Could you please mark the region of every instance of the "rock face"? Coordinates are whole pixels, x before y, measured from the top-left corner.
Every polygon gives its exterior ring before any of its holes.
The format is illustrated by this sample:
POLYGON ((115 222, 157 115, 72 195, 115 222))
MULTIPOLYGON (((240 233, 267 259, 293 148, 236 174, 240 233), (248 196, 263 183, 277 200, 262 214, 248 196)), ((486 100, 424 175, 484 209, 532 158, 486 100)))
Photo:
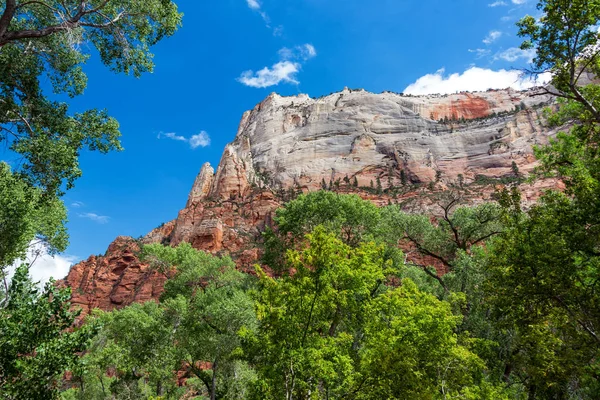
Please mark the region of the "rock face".
MULTIPOLYGON (((546 143, 555 132, 543 127, 542 108, 552 104, 552 99, 535 91, 492 90, 482 93, 462 93, 445 96, 407 96, 391 93, 376 94, 346 90, 316 100, 304 95, 285 97, 273 93, 251 111, 244 112, 235 140, 226 147, 216 172, 208 163, 204 164, 193 185, 186 204, 175 220, 165 224, 149 233, 141 242, 177 245, 187 241, 197 248, 217 254, 229 253, 243 270, 249 268, 258 258, 257 242, 263 229, 271 224, 274 210, 298 193, 320 189, 322 185, 333 186, 340 192, 355 192, 379 205, 414 200, 426 208, 428 192, 440 190, 458 182, 468 185, 483 182, 471 200, 475 202, 489 200, 498 179, 514 174, 513 163, 525 174, 536 165, 531 146, 546 143), (376 182, 384 194, 375 194, 370 189, 376 182), (402 187, 399 196, 388 189, 402 187)), ((158 297, 165 279, 141 264, 135 255, 138 243, 120 236, 109 248, 105 257, 93 257, 73 267, 65 281, 73 290, 73 303, 88 311, 95 307, 110 309, 158 297)), ((523 187, 526 200, 535 199, 540 190, 558 184, 552 180, 523 187)))
POLYGON ((546 138, 541 123, 540 108, 552 100, 546 96, 531 97, 532 92, 519 92, 508 90, 472 94, 466 93, 444 96, 409 97, 391 93, 374 94, 363 91, 351 91, 347 90, 318 99, 311 99, 307 96, 283 97, 273 94, 243 116, 235 141, 226 148, 217 172, 211 195, 223 198, 244 197, 251 182, 263 183, 274 189, 295 186, 310 190, 317 189, 323 181, 357 177, 359 185, 367 185, 378 177, 385 183, 398 184, 402 170, 412 182, 428 182, 434 179, 438 170, 446 179, 456 179, 459 173, 468 179, 477 175, 500 176, 509 173, 512 160, 526 169, 532 164, 531 145, 545 142, 546 138))
POLYGON ((84 315, 96 308, 110 310, 136 302, 142 302, 158 298, 163 289, 166 277, 151 269, 139 261, 136 254, 140 249, 139 243, 128 237, 118 237, 108 248, 105 256, 91 256, 86 260, 72 267, 67 277, 63 282, 72 289, 72 302, 73 306, 82 308, 84 315))

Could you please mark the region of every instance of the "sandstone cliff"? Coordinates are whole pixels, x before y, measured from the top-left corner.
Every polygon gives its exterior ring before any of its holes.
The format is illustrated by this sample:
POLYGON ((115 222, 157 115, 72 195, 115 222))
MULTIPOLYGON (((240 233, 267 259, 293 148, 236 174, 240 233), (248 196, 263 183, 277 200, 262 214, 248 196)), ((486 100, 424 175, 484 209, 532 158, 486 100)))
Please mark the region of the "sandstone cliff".
MULTIPOLYGON (((187 241, 196 248, 212 252, 231 254, 243 270, 249 268, 258 258, 257 244, 262 230, 271 223, 274 210, 298 193, 319 189, 324 184, 342 192, 354 192, 381 205, 392 202, 406 204, 412 199, 421 207, 427 207, 428 194, 458 184, 470 187, 472 202, 489 200, 499 179, 513 175, 513 162, 524 174, 536 166, 531 146, 546 143, 555 132, 543 127, 542 107, 552 104, 552 99, 533 90, 522 92, 503 90, 442 96, 407 96, 391 93, 376 94, 346 90, 316 99, 303 95, 288 97, 272 94, 250 111, 244 112, 235 140, 226 147, 216 171, 205 163, 193 185, 186 204, 176 219, 150 232, 141 242, 177 245, 187 241), (375 193, 371 188, 376 181, 384 193, 375 193)), ((88 311, 95 307, 109 309, 158 297, 165 279, 139 262, 135 254, 139 244, 132 239, 118 238, 109 248, 105 257, 93 257, 73 267, 65 281, 73 290, 73 303, 88 311)), ((534 199, 542 188, 557 185, 552 180, 522 187, 526 200, 534 199)))

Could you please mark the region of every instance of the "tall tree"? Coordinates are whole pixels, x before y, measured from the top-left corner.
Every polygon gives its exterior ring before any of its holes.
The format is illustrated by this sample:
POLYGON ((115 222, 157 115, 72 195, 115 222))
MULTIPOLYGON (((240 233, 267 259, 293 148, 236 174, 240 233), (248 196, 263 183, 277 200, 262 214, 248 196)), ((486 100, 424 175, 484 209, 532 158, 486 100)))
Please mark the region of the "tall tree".
POLYGON ((362 241, 373 237, 380 220, 379 209, 372 203, 362 199, 356 195, 339 194, 326 191, 319 191, 301 195, 278 210, 274 219, 276 225, 274 230, 267 230, 264 235, 265 247, 264 261, 272 268, 283 269, 285 261, 285 250, 304 240, 305 235, 320 225, 339 236, 346 243, 352 246, 356 246, 362 241))
POLYGON ((600 86, 595 83, 600 71, 600 57, 597 27, 600 20, 600 2, 596 0, 544 0, 537 3, 543 14, 539 21, 529 16, 519 22, 519 34, 525 38, 522 48, 537 50, 533 65, 533 73, 552 72, 552 84, 543 90, 559 98, 559 110, 549 113, 549 124, 571 127, 569 132, 562 132, 547 146, 535 150, 542 164, 538 170, 541 174, 561 177, 567 186, 565 192, 550 192, 543 195, 536 205, 526 212, 520 209, 518 195, 504 196, 507 230, 490 248, 491 256, 489 265, 490 279, 487 285, 488 299, 502 328, 513 332, 513 340, 504 377, 509 381, 520 381, 526 385, 529 399, 546 398, 597 398, 600 394, 598 381, 600 337, 600 298, 597 291, 600 273, 600 230, 600 159, 598 150, 600 127, 600 86))
MULTIPOLYGON (((173 34, 180 24, 181 16, 173 2, 165 0, 136 1, 132 0, 5 0, 0 3, 3 7, 0 16, 0 142, 20 158, 16 168, 9 174, 3 165, 2 186, 27 185, 28 197, 12 201, 22 210, 30 208, 29 220, 45 213, 56 214, 57 205, 54 199, 73 186, 74 181, 81 176, 78 159, 84 149, 103 152, 122 149, 119 142, 119 124, 104 111, 94 109, 70 114, 67 104, 56 100, 47 91, 72 97, 83 93, 88 81, 82 67, 94 47, 104 64, 114 71, 138 76, 153 69, 150 47, 165 37, 173 34), (45 87, 41 82, 48 80, 50 88, 45 87)), ((47 234, 34 228, 23 235, 23 229, 14 234, 0 236, 1 245, 6 253, 15 254, 38 234, 43 238, 47 234)), ((14 260, 1 259, 3 268, 14 260)))
POLYGON ((259 269, 260 280, 256 306, 260 325, 258 335, 246 335, 249 348, 254 349, 254 361, 259 377, 254 396, 263 399, 347 398, 364 399, 401 398, 443 398, 462 394, 466 398, 503 398, 495 388, 484 389, 500 395, 496 397, 480 392, 475 396, 466 396, 473 387, 487 386, 481 379, 483 364, 479 358, 459 343, 454 330, 461 317, 453 316, 449 304, 419 291, 411 280, 405 280, 400 288, 390 289, 383 284, 392 264, 385 259, 384 248, 373 243, 362 243, 354 249, 321 227, 317 227, 308 237, 302 249, 288 251, 287 266, 293 273, 278 279, 269 277, 259 269))
POLYGON ((134 304, 122 310, 100 314, 99 321, 103 327, 86 357, 88 367, 80 379, 86 384, 75 393, 88 399, 90 393, 102 392, 103 399, 112 396, 142 398, 150 396, 165 396, 169 398, 179 398, 183 394, 175 387, 179 379, 195 379, 202 382, 197 394, 207 394, 210 399, 236 399, 245 397, 249 381, 253 376, 252 371, 242 359, 240 331, 253 332, 256 326, 256 319, 251 298, 247 292, 250 277, 236 270, 230 258, 219 258, 194 249, 187 243, 174 248, 156 244, 145 246, 142 255, 146 261, 169 276, 159 303, 134 304), (106 374, 113 370, 116 381, 106 374))

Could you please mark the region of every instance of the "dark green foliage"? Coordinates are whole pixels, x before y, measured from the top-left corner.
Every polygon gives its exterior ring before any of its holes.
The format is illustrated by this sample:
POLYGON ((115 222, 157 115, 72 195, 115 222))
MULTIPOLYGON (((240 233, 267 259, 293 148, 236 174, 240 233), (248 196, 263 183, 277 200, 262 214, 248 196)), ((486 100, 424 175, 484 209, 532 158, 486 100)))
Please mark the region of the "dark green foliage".
POLYGON ((519 178, 520 176, 520 172, 518 166, 515 161, 512 161, 511 165, 511 169, 515 177, 519 178))

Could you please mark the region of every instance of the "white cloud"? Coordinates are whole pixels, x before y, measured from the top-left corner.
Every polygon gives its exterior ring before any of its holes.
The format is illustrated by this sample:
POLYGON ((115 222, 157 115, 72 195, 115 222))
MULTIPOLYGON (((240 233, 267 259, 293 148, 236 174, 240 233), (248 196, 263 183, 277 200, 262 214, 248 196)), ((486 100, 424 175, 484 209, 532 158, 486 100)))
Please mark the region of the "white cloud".
POLYGON ((491 53, 491 50, 487 49, 478 48, 476 49, 469 49, 468 51, 476 54, 476 58, 479 59, 488 55, 491 53))
POLYGON ((456 73, 449 75, 445 75, 445 70, 441 69, 432 74, 428 74, 418 79, 404 90, 404 93, 414 95, 437 94, 446 94, 464 91, 484 91, 488 89, 501 89, 509 87, 518 90, 523 90, 534 86, 538 86, 548 82, 550 78, 550 74, 543 74, 536 80, 529 77, 523 76, 522 72, 515 70, 506 70, 502 69, 497 71, 476 67, 472 67, 462 73, 456 73))
POLYGON ((502 32, 498 31, 490 31, 489 33, 483 41, 483 43, 488 44, 490 44, 494 42, 502 36, 502 32))
POLYGON ((203 131, 202 132, 196 135, 194 135, 190 138, 189 142, 192 149, 196 149, 198 147, 206 147, 210 145, 211 141, 211 140, 207 132, 203 131))
POLYGON ((243 72, 237 80, 247 86, 257 88, 265 88, 271 86, 277 85, 282 82, 295 84, 299 84, 296 78, 296 74, 300 71, 301 66, 298 62, 284 61, 280 61, 272 66, 271 68, 266 67, 256 72, 256 73, 251 70, 243 72))
POLYGON ((487 5, 490 7, 506 6, 507 4, 507 3, 503 1, 496 1, 487 5))
POLYGON ((510 62, 514 62, 520 59, 524 60, 528 63, 532 62, 536 55, 535 49, 523 50, 517 47, 513 47, 498 53, 494 55, 494 60, 502 60, 510 62))
POLYGON ((524 4, 529 0, 512 0, 512 3, 515 4, 519 5, 524 4))
POLYGON ((265 23, 267 28, 271 28, 270 23, 270 18, 266 12, 261 9, 261 4, 257 1, 259 0, 246 0, 248 7, 253 10, 257 12, 261 17, 265 23))
POLYGON ((300 59, 305 61, 315 57, 317 54, 315 47, 311 44, 307 44, 296 46, 292 49, 285 47, 280 49, 278 53, 282 61, 296 60, 300 59))
POLYGON ((168 133, 159 133, 159 137, 160 139, 161 135, 167 138, 178 141, 187 141, 187 139, 185 137, 177 135, 176 133, 170 132, 168 133))
POLYGON ((248 7, 254 10, 256 10, 260 9, 260 4, 255 0, 247 0, 248 7))
POLYGON ((79 260, 78 257, 69 255, 49 255, 44 245, 38 244, 30 247, 25 260, 20 260, 14 263, 8 270, 8 279, 11 279, 16 268, 23 263, 30 263, 30 276, 34 282, 39 282, 42 288, 51 278, 58 279, 63 279, 68 273, 71 266, 79 260))
POLYGON ((110 218, 107 216, 98 215, 98 214, 89 212, 91 213, 79 213, 78 215, 79 217, 89 219, 100 224, 104 224, 108 223, 110 218))
POLYGON ((80 208, 84 206, 84 203, 79 201, 73 201, 75 202, 71 203, 71 207, 78 208, 80 208))
POLYGON ((302 54, 305 59, 309 59, 315 57, 317 54, 315 47, 311 44, 304 44, 301 48, 301 52, 302 54))
POLYGON ((292 48, 285 47, 280 49, 278 53, 280 61, 270 67, 265 67, 258 71, 248 70, 243 72, 237 79, 239 82, 247 86, 257 88, 264 88, 277 85, 281 82, 295 84, 300 84, 295 75, 303 68, 301 63, 313 58, 318 54, 313 44, 306 43, 306 44, 296 46, 292 48))
POLYGON ((157 137, 159 139, 163 138, 163 137, 178 141, 185 142, 189 144, 192 149, 195 149, 199 147, 206 147, 210 145, 210 138, 207 132, 201 130, 201 133, 194 135, 188 139, 187 137, 179 135, 175 133, 159 133, 157 137))

